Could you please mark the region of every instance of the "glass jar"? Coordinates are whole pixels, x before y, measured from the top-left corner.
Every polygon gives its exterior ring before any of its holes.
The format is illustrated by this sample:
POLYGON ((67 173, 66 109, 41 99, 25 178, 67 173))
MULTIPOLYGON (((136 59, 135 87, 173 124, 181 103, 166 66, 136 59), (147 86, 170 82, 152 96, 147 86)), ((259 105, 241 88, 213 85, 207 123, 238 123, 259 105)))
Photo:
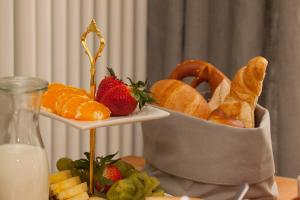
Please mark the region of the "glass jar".
POLYGON ((38 120, 39 116, 40 101, 42 93, 46 90, 48 85, 47 81, 36 78, 22 77, 8 77, 4 78, 0 78, 0 166, 0 200, 47 200, 49 195, 48 188, 48 162, 45 150, 40 133, 38 120))

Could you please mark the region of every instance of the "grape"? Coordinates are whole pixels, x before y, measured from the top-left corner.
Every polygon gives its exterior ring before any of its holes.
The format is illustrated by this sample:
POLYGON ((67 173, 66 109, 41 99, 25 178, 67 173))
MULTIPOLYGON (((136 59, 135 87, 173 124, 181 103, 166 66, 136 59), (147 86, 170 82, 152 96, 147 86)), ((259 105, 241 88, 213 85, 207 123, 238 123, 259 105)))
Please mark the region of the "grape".
POLYGON ((57 161, 56 166, 59 171, 68 170, 72 170, 70 169, 74 168, 74 164, 72 160, 70 158, 64 157, 62 158, 61 158, 57 161))

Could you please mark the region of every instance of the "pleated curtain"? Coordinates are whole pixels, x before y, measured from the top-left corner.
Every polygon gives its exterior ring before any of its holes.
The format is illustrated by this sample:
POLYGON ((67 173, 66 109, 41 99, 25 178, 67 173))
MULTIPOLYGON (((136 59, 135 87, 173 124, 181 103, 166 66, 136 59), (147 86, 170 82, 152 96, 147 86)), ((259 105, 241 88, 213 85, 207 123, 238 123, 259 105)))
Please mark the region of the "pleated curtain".
MULTIPOLYGON (((36 76, 52 82, 60 82, 88 89, 89 85, 89 62, 81 45, 80 36, 94 17, 106 41, 106 47, 102 56, 98 61, 96 78, 98 83, 106 75, 106 66, 112 67, 121 78, 131 77, 136 80, 143 80, 146 76, 146 38, 147 0, 25 0, 0 0, 0 76, 36 76)), ((76 159, 83 156, 83 152, 89 151, 89 131, 82 131, 44 117, 40 117, 40 127, 44 143, 47 151, 51 169, 55 170, 55 163, 58 158, 66 156, 76 159)), ((142 148, 141 129, 139 124, 123 125, 97 129, 96 155, 103 155, 119 151, 119 156, 130 155, 142 155, 142 148)), ((99 41, 93 36, 88 37, 88 47, 94 51, 98 48, 99 41)))

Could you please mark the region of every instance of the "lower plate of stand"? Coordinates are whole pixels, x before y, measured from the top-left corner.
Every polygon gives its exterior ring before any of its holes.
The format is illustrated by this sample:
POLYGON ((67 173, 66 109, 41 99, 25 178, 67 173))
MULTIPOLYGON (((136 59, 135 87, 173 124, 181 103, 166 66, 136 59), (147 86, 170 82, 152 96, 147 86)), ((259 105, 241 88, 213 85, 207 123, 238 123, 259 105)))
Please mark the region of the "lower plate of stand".
POLYGON ((86 130, 96 128, 111 126, 125 124, 139 122, 158 119, 166 117, 170 116, 169 115, 169 113, 163 110, 151 105, 147 105, 142 108, 142 110, 137 110, 133 113, 131 115, 118 117, 111 117, 107 119, 103 120, 93 121, 80 121, 72 119, 65 118, 58 115, 54 113, 51 113, 43 109, 41 109, 41 113, 42 115, 64 123, 72 126, 82 130, 86 130))

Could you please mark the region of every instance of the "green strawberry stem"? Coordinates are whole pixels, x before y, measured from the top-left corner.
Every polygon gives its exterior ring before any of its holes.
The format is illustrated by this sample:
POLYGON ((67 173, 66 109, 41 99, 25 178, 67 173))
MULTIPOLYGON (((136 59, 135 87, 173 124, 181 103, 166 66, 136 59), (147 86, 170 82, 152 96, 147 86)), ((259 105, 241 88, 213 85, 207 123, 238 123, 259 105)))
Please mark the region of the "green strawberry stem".
MULTIPOLYGON (((95 180, 104 185, 111 185, 112 183, 112 181, 108 179, 107 179, 102 175, 104 170, 107 165, 113 164, 119 160, 120 159, 113 159, 118 153, 117 151, 116 153, 107 155, 108 156, 102 157, 96 157, 95 161, 94 162, 94 168, 95 174, 94 176, 95 180)), ((74 165, 76 169, 81 170, 88 172, 89 172, 89 166, 90 154, 89 152, 85 152, 84 154, 86 158, 84 158, 77 160, 74 161, 74 165)))
POLYGON ((144 81, 146 82, 140 81, 134 82, 133 80, 128 77, 127 78, 130 82, 130 87, 132 91, 132 93, 134 97, 138 103, 139 105, 139 109, 140 109, 147 103, 153 103, 154 101, 155 100, 151 97, 150 92, 147 88, 148 88, 148 80, 144 81))
POLYGON ((115 73, 113 69, 109 67, 107 67, 107 69, 110 75, 116 77, 115 73))

